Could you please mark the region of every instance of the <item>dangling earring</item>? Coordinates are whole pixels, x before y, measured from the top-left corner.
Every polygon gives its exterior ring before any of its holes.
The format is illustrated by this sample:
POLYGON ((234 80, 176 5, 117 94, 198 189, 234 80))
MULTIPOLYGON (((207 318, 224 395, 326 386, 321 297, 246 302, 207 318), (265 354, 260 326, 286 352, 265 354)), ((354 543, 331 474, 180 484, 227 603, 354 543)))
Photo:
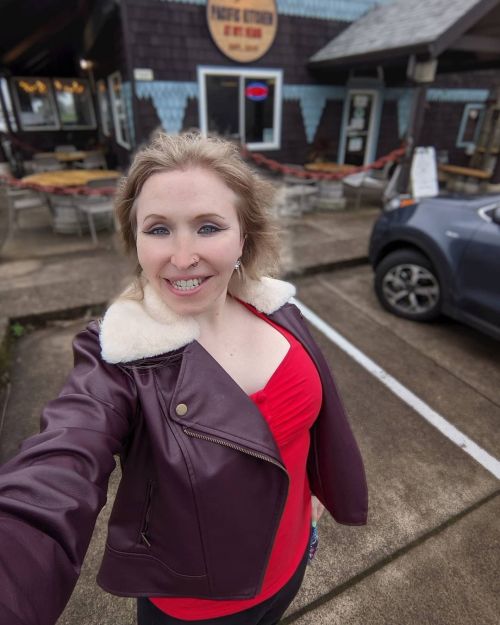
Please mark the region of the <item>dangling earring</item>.
POLYGON ((236 262, 234 266, 234 268, 238 271, 240 270, 241 264, 241 258, 239 258, 236 262))

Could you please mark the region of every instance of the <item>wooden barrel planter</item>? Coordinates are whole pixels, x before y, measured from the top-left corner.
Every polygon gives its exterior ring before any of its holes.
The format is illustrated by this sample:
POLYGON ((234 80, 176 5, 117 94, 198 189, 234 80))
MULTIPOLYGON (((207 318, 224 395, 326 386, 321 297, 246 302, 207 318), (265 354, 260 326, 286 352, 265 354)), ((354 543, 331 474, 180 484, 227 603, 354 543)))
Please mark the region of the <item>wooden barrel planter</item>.
POLYGON ((318 194, 315 203, 315 208, 319 210, 324 210, 328 211, 333 210, 343 210, 346 206, 346 200, 343 194, 343 189, 342 180, 321 180, 318 184, 318 194))
MULTIPOLYGON (((62 234, 79 234, 88 233, 89 229, 87 217, 79 210, 75 204, 74 197, 69 195, 53 194, 48 194, 49 205, 52 214, 53 228, 54 232, 62 234)), ((109 216, 104 214, 102 215, 96 214, 94 217, 95 230, 101 230, 109 227, 109 216)))

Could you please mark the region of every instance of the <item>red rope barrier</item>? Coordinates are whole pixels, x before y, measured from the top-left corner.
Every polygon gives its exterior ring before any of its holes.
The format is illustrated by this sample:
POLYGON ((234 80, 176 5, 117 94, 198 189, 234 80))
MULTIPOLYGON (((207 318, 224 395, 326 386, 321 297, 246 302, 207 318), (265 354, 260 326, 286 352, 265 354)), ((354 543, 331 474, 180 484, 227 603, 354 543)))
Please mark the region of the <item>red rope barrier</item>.
MULTIPOLYGON (((340 180, 355 173, 382 168, 386 163, 395 161, 405 154, 405 148, 401 147, 392 151, 388 154, 367 165, 357 167, 341 172, 314 172, 301 168, 284 165, 259 153, 251 152, 242 145, 241 150, 243 156, 253 161, 256 165, 266 167, 274 172, 296 177, 300 179, 319 180, 340 180)), ((0 181, 13 187, 31 189, 39 192, 63 195, 104 196, 113 196, 116 191, 115 187, 104 187, 94 188, 84 185, 67 187, 63 187, 25 182, 9 176, 0 175, 0 181)))
POLYGON ((293 167, 282 164, 259 153, 250 152, 246 147, 242 147, 241 150, 243 156, 253 161, 259 166, 264 166, 273 171, 303 179, 322 180, 338 180, 359 172, 382 168, 386 163, 395 161, 405 154, 406 148, 402 147, 394 150, 388 154, 365 166, 354 167, 348 171, 338 172, 317 172, 309 171, 303 168, 293 167))

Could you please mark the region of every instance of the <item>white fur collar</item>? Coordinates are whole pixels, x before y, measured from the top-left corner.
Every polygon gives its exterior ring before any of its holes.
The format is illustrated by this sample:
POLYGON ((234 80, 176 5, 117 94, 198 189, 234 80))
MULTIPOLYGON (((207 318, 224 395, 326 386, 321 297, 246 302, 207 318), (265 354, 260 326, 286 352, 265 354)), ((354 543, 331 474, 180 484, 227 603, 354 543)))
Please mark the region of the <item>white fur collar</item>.
MULTIPOLYGON (((148 283, 144 288, 144 299, 139 301, 125 297, 126 291, 110 306, 100 324, 100 335, 101 353, 104 360, 110 363, 129 362, 166 353, 184 346, 199 337, 199 325, 192 317, 181 317, 169 309, 148 283)), ((280 308, 295 295, 295 287, 290 283, 268 277, 264 277, 259 280, 248 280, 230 289, 232 295, 253 306, 262 313, 271 314, 280 308)))

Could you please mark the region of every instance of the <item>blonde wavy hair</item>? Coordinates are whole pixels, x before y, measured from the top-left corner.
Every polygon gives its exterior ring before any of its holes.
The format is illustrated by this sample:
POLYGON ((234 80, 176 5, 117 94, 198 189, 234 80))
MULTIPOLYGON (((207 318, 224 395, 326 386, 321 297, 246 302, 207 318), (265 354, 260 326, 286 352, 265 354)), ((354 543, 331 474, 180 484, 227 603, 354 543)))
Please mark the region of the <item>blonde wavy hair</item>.
MULTIPOLYGON (((146 180, 156 173, 199 167, 215 173, 238 197, 236 208, 242 235, 245 239, 241 261, 242 271, 235 272, 233 279, 257 279, 265 275, 274 275, 278 272, 279 254, 279 243, 278 230, 271 216, 270 210, 274 200, 276 190, 272 184, 258 176, 243 159, 236 145, 224 139, 216 137, 205 137, 196 132, 177 135, 158 134, 151 143, 135 155, 127 176, 120 181, 115 200, 115 209, 121 228, 121 232, 126 251, 137 258, 136 249, 137 224, 136 219, 136 202, 146 180)), ((142 271, 137 261, 137 276, 142 271)))

